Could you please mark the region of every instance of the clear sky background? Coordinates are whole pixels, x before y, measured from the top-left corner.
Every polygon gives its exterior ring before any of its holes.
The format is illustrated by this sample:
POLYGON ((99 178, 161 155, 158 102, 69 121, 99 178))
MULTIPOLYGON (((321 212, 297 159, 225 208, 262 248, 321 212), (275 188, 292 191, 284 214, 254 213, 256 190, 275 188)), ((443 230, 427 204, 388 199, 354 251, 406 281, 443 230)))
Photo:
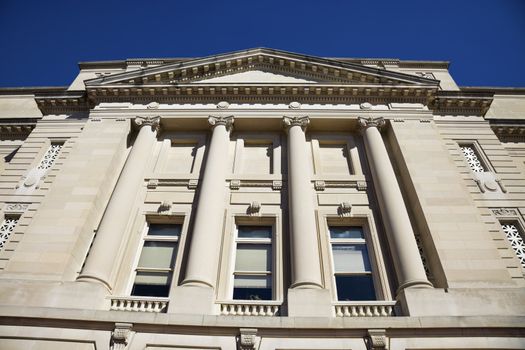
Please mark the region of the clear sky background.
POLYGON ((267 47, 305 54, 327 57, 399 58, 409 60, 445 60, 451 62, 450 70, 457 83, 462 86, 525 86, 525 0, 448 0, 444 1, 410 0, 373 1, 329 0, 198 1, 166 0, 139 1, 87 0, 0 0, 0 87, 29 86, 61 86, 70 84, 78 72, 77 63, 81 61, 168 57, 199 57, 255 47, 267 47))

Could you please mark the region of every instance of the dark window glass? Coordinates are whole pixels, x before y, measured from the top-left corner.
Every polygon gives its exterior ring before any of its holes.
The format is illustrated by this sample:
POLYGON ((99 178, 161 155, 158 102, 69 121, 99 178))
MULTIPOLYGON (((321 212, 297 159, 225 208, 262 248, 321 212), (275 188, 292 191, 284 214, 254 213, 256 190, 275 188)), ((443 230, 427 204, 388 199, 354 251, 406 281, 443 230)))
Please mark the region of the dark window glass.
POLYGON ((375 292, 374 287, 373 280, 371 275, 335 275, 338 297, 338 301, 353 301, 376 300, 375 292))
POLYGON ((178 224, 179 225, 167 224, 149 224, 148 236, 180 236, 182 227, 182 225, 178 224))
POLYGON ((331 226, 330 229, 330 237, 333 239, 339 239, 343 238, 350 239, 364 239, 364 236, 362 227, 344 226, 331 226))
POLYGON ((272 227, 270 226, 239 226, 238 229, 238 237, 241 238, 266 238, 271 239, 272 227))

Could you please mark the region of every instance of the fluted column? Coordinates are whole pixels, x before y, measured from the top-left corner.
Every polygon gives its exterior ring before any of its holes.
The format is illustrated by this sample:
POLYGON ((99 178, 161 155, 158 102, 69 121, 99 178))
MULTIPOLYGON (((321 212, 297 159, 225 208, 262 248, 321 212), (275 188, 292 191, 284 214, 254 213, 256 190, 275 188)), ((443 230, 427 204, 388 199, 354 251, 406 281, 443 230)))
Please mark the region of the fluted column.
POLYGON ((209 116, 209 123, 214 127, 206 161, 206 165, 200 188, 199 198, 191 240, 185 277, 182 283, 185 286, 202 286, 215 288, 222 235, 225 204, 225 179, 228 163, 226 158, 228 154, 230 135, 234 120, 232 116, 226 117, 209 116))
POLYGON ((138 117, 133 121, 140 129, 111 197, 83 269, 77 280, 100 282, 111 290, 113 286, 114 274, 119 264, 121 245, 125 239, 126 229, 138 190, 143 180, 143 169, 151 155, 151 151, 158 132, 160 117, 138 117))
POLYGON ((322 288, 321 271, 316 224, 309 165, 307 151, 307 145, 304 131, 309 123, 309 117, 284 117, 283 121, 288 133, 288 180, 289 212, 291 251, 292 288, 322 288))
POLYGON ((379 130, 385 125, 385 120, 381 118, 359 118, 359 123, 362 129, 366 152, 376 191, 384 224, 387 232, 388 241, 392 255, 399 284, 398 291, 411 287, 428 287, 432 285, 427 279, 418 249, 406 207, 391 163, 384 143, 379 130))

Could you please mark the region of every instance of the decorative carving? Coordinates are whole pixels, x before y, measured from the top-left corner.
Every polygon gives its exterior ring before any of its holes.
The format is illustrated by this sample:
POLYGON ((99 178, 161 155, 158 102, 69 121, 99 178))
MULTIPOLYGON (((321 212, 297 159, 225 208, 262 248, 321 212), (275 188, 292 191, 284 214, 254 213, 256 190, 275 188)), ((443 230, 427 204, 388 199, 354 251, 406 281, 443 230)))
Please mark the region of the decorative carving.
POLYGON ((125 350, 127 346, 130 342, 132 335, 132 330, 133 324, 129 323, 115 323, 115 328, 112 334, 110 341, 110 348, 113 350, 125 350))
POLYGON ((320 191, 324 191, 326 187, 326 185, 325 181, 321 180, 317 180, 314 182, 314 186, 315 190, 320 191))
POLYGON ((230 104, 226 101, 222 101, 218 103, 217 106, 218 109, 225 109, 229 108, 230 104))
POLYGON ((238 350, 255 350, 259 348, 260 342, 260 338, 257 334, 257 329, 247 328, 241 328, 239 336, 237 338, 238 350))
POLYGON ((150 117, 151 116, 144 117, 138 116, 134 119, 134 123, 140 128, 144 126, 149 126, 154 130, 158 132, 160 129, 160 116, 150 117))
POLYGON ((158 102, 151 102, 145 106, 147 107, 145 108, 150 109, 158 109, 160 105, 158 102))
POLYGON ((467 162, 473 172, 485 172, 485 170, 483 166, 478 158, 478 156, 473 146, 462 146, 460 147, 467 162))
POLYGON ((337 210, 339 216, 348 216, 350 215, 352 206, 351 205, 349 202, 341 202, 337 210))
POLYGON ((20 214, 24 212, 28 209, 29 205, 30 204, 16 203, 7 203, 4 208, 4 213, 7 213, 11 214, 15 213, 20 214))
POLYGON ((517 223, 507 223, 502 225, 502 229, 511 245, 523 268, 525 268, 525 243, 522 236, 517 223))
POLYGON ((423 78, 430 79, 435 79, 435 78, 433 74, 434 73, 428 72, 415 72, 416 75, 423 78))
MULTIPOLYGON (((47 169, 51 168, 54 163, 58 157, 62 147, 62 144, 51 144, 46 152, 37 168, 38 169, 46 170, 47 169)), ((26 183, 24 184, 28 187, 33 186, 31 185, 27 185, 26 183)))
POLYGON ((247 214, 252 215, 260 215, 261 205, 259 202, 255 201, 253 201, 249 206, 247 210, 247 214))
POLYGON ((358 191, 366 191, 367 189, 367 182, 365 181, 357 181, 356 186, 358 191))
POLYGON ((497 216, 517 216, 518 214, 517 210, 516 209, 502 208, 498 208, 496 209, 492 209, 493 214, 497 216))
POLYGON ((360 109, 365 110, 370 110, 372 108, 372 104, 368 102, 364 102, 359 105, 360 109))
POLYGON ((296 117, 289 117, 285 116, 284 118, 283 116, 283 124, 286 129, 288 129, 294 126, 300 126, 305 132, 307 127, 310 122, 310 118, 308 116, 296 117))
POLYGON ((172 205, 171 202, 166 200, 167 201, 163 201, 159 206, 157 212, 163 214, 169 214, 169 212, 171 208, 172 205))
POLYGON ((481 193, 485 193, 486 192, 485 188, 482 183, 482 181, 478 179, 474 179, 475 183, 477 184, 479 189, 480 189, 481 193))
POLYGON ((276 180, 272 181, 272 189, 275 190, 281 190, 283 185, 282 181, 280 180, 276 180))
POLYGON ((230 189, 233 190, 237 190, 239 189, 241 184, 240 180, 231 180, 230 183, 230 189))
POLYGON ((370 329, 369 328, 367 338, 366 336, 365 341, 369 350, 388 349, 388 339, 386 336, 386 330, 384 329, 370 329))
POLYGON ((299 109, 301 108, 301 104, 299 102, 295 101, 294 101, 290 103, 289 106, 290 109, 299 109))
POLYGON ((366 129, 370 127, 375 127, 379 129, 382 129, 386 124, 386 122, 384 118, 380 117, 376 118, 370 117, 366 118, 362 117, 359 117, 358 120, 359 125, 361 129, 366 129))
POLYGON ((484 185, 486 189, 492 192, 493 192, 497 191, 498 187, 498 185, 495 180, 489 179, 488 179, 484 181, 484 185))
POLYGON ((12 218, 5 218, 2 223, 0 227, 0 250, 4 248, 5 245, 13 231, 18 222, 18 219, 12 218))
POLYGON ((507 190, 502 181, 502 180, 497 178, 496 180, 495 178, 495 180, 499 186, 501 190, 503 193, 507 193, 507 190))
POLYGON ((234 117, 232 116, 225 116, 227 117, 219 116, 209 116, 208 121, 211 126, 214 127, 221 125, 223 125, 226 127, 227 131, 231 131, 233 128, 234 121, 234 117))

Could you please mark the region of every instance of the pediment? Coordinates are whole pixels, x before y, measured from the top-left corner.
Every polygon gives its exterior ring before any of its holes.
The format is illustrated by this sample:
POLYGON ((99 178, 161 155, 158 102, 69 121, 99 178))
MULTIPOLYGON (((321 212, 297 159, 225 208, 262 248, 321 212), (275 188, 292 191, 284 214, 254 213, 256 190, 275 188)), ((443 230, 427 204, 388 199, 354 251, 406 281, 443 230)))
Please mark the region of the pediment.
POLYGON ((298 84, 305 85, 309 84, 370 85, 436 86, 440 83, 436 80, 366 66, 358 64, 268 49, 253 49, 180 62, 172 63, 111 75, 85 81, 87 87, 135 86, 154 85, 183 85, 188 84, 211 85, 259 84, 291 85, 298 84))

